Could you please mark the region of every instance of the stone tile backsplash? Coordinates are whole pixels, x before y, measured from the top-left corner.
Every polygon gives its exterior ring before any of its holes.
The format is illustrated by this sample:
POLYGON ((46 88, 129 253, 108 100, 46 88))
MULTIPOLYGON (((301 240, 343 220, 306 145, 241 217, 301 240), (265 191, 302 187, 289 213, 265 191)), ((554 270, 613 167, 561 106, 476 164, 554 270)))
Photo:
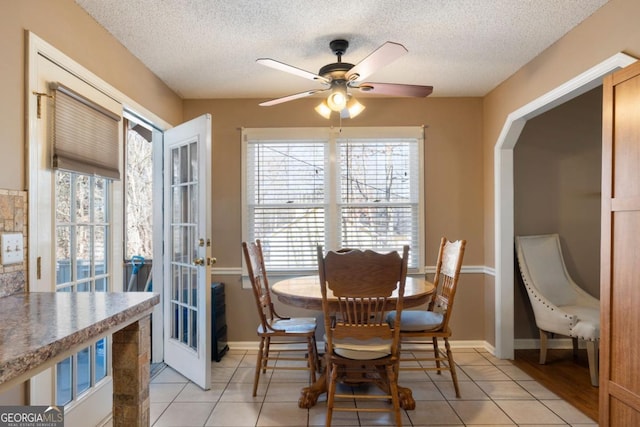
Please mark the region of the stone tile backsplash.
POLYGON ((27 246, 27 191, 6 190, 0 189, 0 233, 9 232, 19 232, 23 234, 24 244, 24 254, 23 261, 19 263, 7 265, 0 265, 0 297, 26 291, 26 274, 27 246))

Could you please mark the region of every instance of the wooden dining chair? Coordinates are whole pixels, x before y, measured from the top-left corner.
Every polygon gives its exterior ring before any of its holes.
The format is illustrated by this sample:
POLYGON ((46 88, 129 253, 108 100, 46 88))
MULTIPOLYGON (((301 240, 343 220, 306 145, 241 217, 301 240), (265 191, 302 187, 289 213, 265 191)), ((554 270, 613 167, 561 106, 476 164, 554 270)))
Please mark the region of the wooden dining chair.
MULTIPOLYGON (((451 242, 442 236, 436 266, 436 270, 433 283, 436 289, 436 293, 428 306, 426 310, 405 310, 402 314, 400 325, 400 341, 405 350, 410 350, 415 356, 411 358, 402 358, 400 362, 400 370, 427 371, 436 371, 440 375, 443 369, 450 371, 456 395, 459 399, 460 394, 453 355, 449 342, 452 332, 449 326, 466 244, 466 240, 451 242), (438 339, 443 339, 445 348, 444 352, 438 345, 438 339)), ((388 314, 387 319, 391 325, 397 321, 397 313, 392 311, 388 314)))
POLYGON ((395 252, 383 254, 368 250, 330 251, 324 256, 322 246, 317 248, 326 337, 326 354, 328 382, 326 426, 331 426, 333 411, 364 412, 394 412, 396 425, 401 426, 400 400, 398 395, 397 374, 399 355, 399 323, 402 311, 409 247, 404 246, 402 256, 395 252), (372 383, 383 389, 383 394, 359 392, 359 388, 355 388, 353 393, 340 393, 336 392, 338 381, 350 384, 372 383), (384 399, 384 406, 370 407, 366 405, 360 407, 336 406, 336 399, 368 399, 384 399), (398 324, 389 326, 384 315, 391 308, 396 309, 398 324), (329 291, 338 301, 331 304, 328 299, 329 291), (397 290, 397 299, 391 296, 397 290), (391 409, 388 404, 390 399, 392 404, 391 409))
POLYGON ((316 382, 316 370, 318 366, 318 355, 315 335, 317 327, 315 317, 289 317, 278 315, 271 300, 271 294, 262 251, 261 240, 254 242, 242 243, 245 260, 260 320, 257 330, 260 341, 256 364, 253 391, 253 396, 256 396, 260 375, 268 370, 308 370, 311 383, 316 382), (303 352, 304 356, 295 355, 303 352))

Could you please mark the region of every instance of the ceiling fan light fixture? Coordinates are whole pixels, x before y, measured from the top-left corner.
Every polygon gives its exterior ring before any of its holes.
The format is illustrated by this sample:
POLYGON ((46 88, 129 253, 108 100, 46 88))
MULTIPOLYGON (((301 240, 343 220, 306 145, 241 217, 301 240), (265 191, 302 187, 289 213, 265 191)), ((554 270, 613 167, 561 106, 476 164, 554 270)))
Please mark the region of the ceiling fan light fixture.
MULTIPOLYGON (((366 107, 354 98, 353 96, 349 95, 349 99, 346 105, 339 113, 342 118, 354 118, 360 114, 366 107)), ((326 99, 319 104, 315 107, 315 111, 326 119, 330 119, 330 117, 333 111, 329 106, 326 99)))
POLYGON ((328 106, 326 101, 323 101, 315 107, 315 111, 326 119, 329 119, 332 112, 332 111, 328 106))
POLYGON ((346 106, 345 110, 342 110, 341 115, 345 118, 354 118, 360 114, 366 107, 358 101, 353 97, 350 97, 350 99, 346 106))
POLYGON ((346 85, 334 85, 326 101, 329 108, 333 111, 341 111, 345 108, 347 104, 348 96, 346 88, 346 85))

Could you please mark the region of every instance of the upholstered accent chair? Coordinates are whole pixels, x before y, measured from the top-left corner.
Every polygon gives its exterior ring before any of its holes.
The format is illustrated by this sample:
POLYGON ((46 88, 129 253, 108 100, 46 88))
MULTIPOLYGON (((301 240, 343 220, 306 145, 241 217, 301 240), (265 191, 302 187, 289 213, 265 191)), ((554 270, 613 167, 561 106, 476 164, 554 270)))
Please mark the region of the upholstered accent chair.
POLYGON ((593 386, 598 386, 598 361, 600 329, 600 301, 588 293, 576 284, 567 271, 562 252, 559 234, 516 236, 516 250, 519 268, 533 311, 540 334, 540 364, 545 364, 548 340, 554 334, 571 337, 573 342, 574 355, 577 351, 580 340, 586 342, 591 382, 593 386))

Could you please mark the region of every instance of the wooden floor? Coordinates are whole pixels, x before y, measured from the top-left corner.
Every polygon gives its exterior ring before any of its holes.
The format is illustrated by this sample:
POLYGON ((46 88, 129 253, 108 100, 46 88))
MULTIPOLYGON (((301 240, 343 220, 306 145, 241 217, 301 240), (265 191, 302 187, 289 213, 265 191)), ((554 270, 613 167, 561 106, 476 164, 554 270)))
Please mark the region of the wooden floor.
POLYGON ((574 406, 595 421, 598 421, 598 388, 591 386, 586 350, 580 350, 577 359, 573 359, 573 350, 549 349, 547 355, 547 361, 545 365, 539 365, 539 350, 516 350, 514 364, 524 371, 548 389, 574 406))

